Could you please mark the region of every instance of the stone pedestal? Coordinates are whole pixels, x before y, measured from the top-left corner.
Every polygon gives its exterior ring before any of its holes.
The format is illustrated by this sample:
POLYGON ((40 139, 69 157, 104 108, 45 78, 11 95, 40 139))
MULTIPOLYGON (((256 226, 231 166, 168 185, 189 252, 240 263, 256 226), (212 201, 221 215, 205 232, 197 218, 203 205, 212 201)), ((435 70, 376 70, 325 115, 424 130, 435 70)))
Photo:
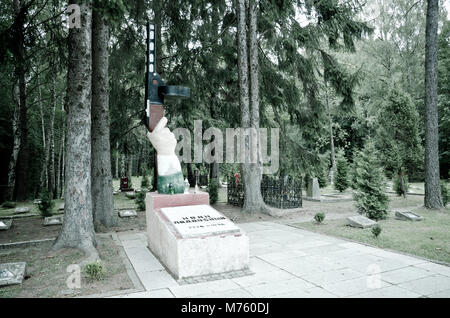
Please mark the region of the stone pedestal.
POLYGON ((248 269, 249 261, 249 241, 247 235, 232 222, 209 205, 209 194, 204 192, 170 195, 159 194, 152 192, 146 195, 146 210, 148 241, 149 248, 160 260, 176 279, 183 279, 193 277, 223 273, 248 269))
POLYGON ((307 195, 309 198, 316 199, 320 199, 321 197, 319 184, 317 178, 310 178, 307 187, 307 195))

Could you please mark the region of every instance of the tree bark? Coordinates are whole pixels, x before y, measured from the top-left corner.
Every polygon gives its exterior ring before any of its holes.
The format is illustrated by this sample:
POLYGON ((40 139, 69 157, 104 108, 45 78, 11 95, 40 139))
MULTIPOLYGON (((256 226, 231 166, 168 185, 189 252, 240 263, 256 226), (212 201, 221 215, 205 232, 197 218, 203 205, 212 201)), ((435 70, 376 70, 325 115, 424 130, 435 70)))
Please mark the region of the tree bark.
POLYGON ((8 173, 8 192, 6 196, 7 200, 13 200, 14 191, 16 179, 16 175, 15 171, 16 171, 17 160, 20 148, 21 137, 20 132, 20 122, 19 118, 20 110, 19 94, 18 83, 16 82, 13 86, 14 113, 13 124, 13 148, 9 164, 8 173))
POLYGON ((91 147, 92 163, 92 202, 94 225, 96 230, 103 228, 109 228, 117 225, 117 218, 114 211, 113 191, 110 152, 110 128, 109 107, 108 74, 108 52, 109 30, 102 13, 94 8, 93 12, 92 31, 92 111, 91 137, 92 143, 91 147))
POLYGON ((84 262, 98 259, 92 213, 91 180, 91 75, 92 68, 91 45, 91 34, 92 12, 91 6, 84 1, 69 1, 80 5, 81 23, 81 28, 70 28, 67 41, 69 54, 68 61, 67 86, 67 107, 66 111, 67 147, 65 170, 65 188, 64 192, 65 204, 65 210, 64 221, 61 232, 53 245, 53 249, 68 247, 80 248, 87 253, 87 258, 84 262))
POLYGON ((54 132, 54 124, 56 108, 57 101, 56 100, 56 68, 55 61, 53 60, 50 62, 52 63, 51 70, 52 84, 50 88, 50 94, 52 109, 52 113, 50 114, 50 118, 48 138, 48 163, 47 167, 48 175, 48 191, 52 193, 54 198, 56 198, 56 186, 55 169, 54 132))
POLYGON ((21 201, 26 200, 29 181, 28 179, 29 159, 28 130, 27 122, 26 87, 26 78, 25 51, 24 42, 25 36, 24 32, 25 14, 21 12, 23 4, 23 0, 14 0, 14 4, 15 18, 17 23, 17 27, 15 31, 15 50, 16 63, 15 72, 19 82, 19 101, 20 105, 19 109, 20 135, 20 149, 18 155, 16 170, 16 181, 15 186, 16 200, 21 201))
POLYGON ((425 193, 424 204, 426 208, 433 209, 439 209, 443 207, 440 185, 439 157, 438 142, 439 137, 438 128, 437 95, 437 39, 438 17, 438 0, 428 0, 426 19, 426 41, 425 64, 425 105, 426 109, 425 118, 426 123, 425 136, 425 193))
POLYGON ((62 185, 63 167, 63 157, 65 141, 65 121, 63 118, 63 122, 61 132, 60 146, 59 147, 57 168, 56 177, 57 175, 56 186, 56 196, 60 198, 62 191, 62 185))
MULTIPOLYGON (((256 0, 238 0, 238 30, 237 34, 238 44, 238 66, 239 88, 240 92, 239 96, 241 111, 241 124, 242 128, 253 128, 257 131, 256 141, 252 146, 256 146, 256 158, 255 162, 246 163, 241 163, 241 170, 243 175, 244 187, 244 203, 242 211, 251 213, 258 212, 268 213, 270 211, 263 201, 260 188, 262 175, 262 161, 259 140, 259 66, 257 34, 257 19, 258 9, 256 0), (248 29, 247 26, 247 15, 248 17, 248 29)), ((252 152, 249 140, 245 139, 244 144, 244 153, 249 154, 252 152)))

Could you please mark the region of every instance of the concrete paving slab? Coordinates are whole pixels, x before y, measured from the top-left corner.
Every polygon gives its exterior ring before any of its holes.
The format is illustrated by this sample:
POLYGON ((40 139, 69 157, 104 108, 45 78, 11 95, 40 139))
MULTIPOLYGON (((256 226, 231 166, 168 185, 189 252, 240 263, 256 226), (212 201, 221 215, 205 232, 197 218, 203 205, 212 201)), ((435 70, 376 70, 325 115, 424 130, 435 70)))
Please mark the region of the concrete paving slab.
POLYGON ((445 276, 439 274, 430 276, 406 282, 398 285, 400 287, 419 294, 427 296, 450 289, 450 277, 445 276))
POLYGON ((409 266, 410 267, 405 267, 398 269, 386 272, 381 273, 381 279, 388 282, 392 284, 398 284, 414 280, 432 275, 432 273, 426 270, 417 267, 409 266))
POLYGON ((159 271, 138 272, 138 276, 141 282, 146 290, 152 290, 171 287, 180 286, 166 270, 157 270, 159 271))
POLYGON ((267 283, 245 287, 246 292, 247 291, 255 297, 270 297, 281 294, 291 292, 298 290, 302 290, 302 291, 313 288, 316 286, 302 279, 298 278, 294 278, 292 279, 279 281, 275 282, 267 283))
POLYGON ((378 289, 369 291, 364 293, 354 295, 349 298, 416 298, 421 297, 421 295, 404 289, 397 286, 390 286, 378 289))

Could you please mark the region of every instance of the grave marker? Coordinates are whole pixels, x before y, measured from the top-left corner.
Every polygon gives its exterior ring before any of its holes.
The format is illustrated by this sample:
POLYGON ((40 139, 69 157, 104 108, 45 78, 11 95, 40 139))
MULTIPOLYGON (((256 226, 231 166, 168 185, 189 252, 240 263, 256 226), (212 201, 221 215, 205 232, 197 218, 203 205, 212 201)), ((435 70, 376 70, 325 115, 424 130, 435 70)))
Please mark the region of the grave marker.
POLYGON ((14 214, 21 214, 30 212, 30 208, 26 207, 19 207, 15 209, 14 214))
POLYGON ((364 216, 360 215, 356 215, 356 216, 349 217, 347 218, 348 224, 349 225, 353 227, 364 228, 368 228, 373 226, 377 224, 378 223, 364 216))
POLYGON ((119 217, 123 218, 127 218, 136 217, 137 215, 136 211, 134 210, 123 210, 118 212, 119 216, 119 217))
POLYGON ((21 284, 23 280, 25 274, 26 264, 25 262, 19 262, 17 263, 8 263, 0 264, 0 286, 5 286, 17 284, 21 284))
POLYGON ((421 216, 410 211, 395 211, 395 218, 399 220, 410 221, 422 221, 424 218, 421 216))
POLYGON ((44 226, 55 225, 61 225, 63 222, 64 217, 63 215, 60 215, 56 216, 46 217, 44 220, 44 226))
POLYGON ((11 227, 12 223, 12 219, 10 220, 1 220, 0 223, 0 230, 7 230, 11 227))

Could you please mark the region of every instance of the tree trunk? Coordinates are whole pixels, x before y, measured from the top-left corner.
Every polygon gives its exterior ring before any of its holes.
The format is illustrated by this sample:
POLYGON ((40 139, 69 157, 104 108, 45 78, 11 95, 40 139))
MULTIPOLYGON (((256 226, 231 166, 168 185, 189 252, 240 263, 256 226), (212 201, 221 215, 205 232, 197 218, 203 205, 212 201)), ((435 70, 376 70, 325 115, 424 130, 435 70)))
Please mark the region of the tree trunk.
POLYGON ((69 54, 68 61, 67 84, 67 105, 66 114, 67 144, 64 199, 65 197, 65 210, 64 221, 61 232, 53 246, 54 249, 69 247, 79 248, 85 251, 88 257, 85 262, 98 259, 98 254, 95 247, 96 241, 93 222, 91 192, 91 70, 91 27, 92 11, 90 5, 80 0, 81 28, 70 28, 67 41, 69 54))
POLYGON ((16 178, 16 170, 17 160, 20 148, 21 139, 20 130, 20 122, 19 118, 20 110, 19 94, 18 83, 14 83, 13 88, 14 111, 13 126, 13 148, 9 164, 8 173, 8 192, 6 196, 7 200, 13 200, 14 191, 16 178))
POLYGON ((92 32, 92 120, 91 128, 92 140, 92 173, 92 202, 94 225, 97 230, 102 227, 109 228, 117 225, 117 218, 114 212, 113 190, 110 157, 110 131, 108 77, 108 51, 109 29, 105 22, 103 15, 100 11, 94 9, 93 13, 92 32))
POLYGON ((196 182, 194 174, 192 168, 192 163, 186 163, 187 173, 187 178, 190 185, 190 187, 195 187, 195 182, 196 182))
POLYGON ((41 88, 38 74, 37 76, 38 94, 38 102, 40 111, 41 119, 42 140, 44 153, 44 159, 42 163, 42 167, 40 177, 39 192, 43 189, 48 187, 48 176, 47 172, 48 162, 48 155, 46 130, 45 121, 45 113, 44 108, 42 104, 42 99, 41 88))
POLYGON ((61 190, 63 172, 63 165, 62 167, 63 161, 63 157, 64 147, 65 141, 64 143, 65 135, 65 121, 63 118, 63 122, 61 132, 60 147, 59 145, 58 159, 56 177, 57 175, 56 186, 56 195, 58 199, 61 196, 62 190, 61 190))
POLYGON ((426 19, 426 43, 425 66, 425 105, 426 109, 425 118, 426 123, 425 136, 425 193, 424 204, 426 208, 435 209, 439 209, 443 207, 440 186, 439 156, 438 145, 439 136, 438 131, 437 96, 437 39, 438 17, 438 0, 428 0, 426 19))
POLYGON ((29 181, 28 179, 29 159, 28 130, 27 121, 26 88, 26 73, 24 39, 25 38, 24 33, 25 14, 21 13, 23 2, 22 0, 14 0, 14 9, 17 22, 17 28, 15 31, 15 49, 16 63, 15 72, 19 82, 19 101, 20 105, 19 109, 20 135, 20 149, 18 155, 16 171, 17 176, 15 185, 16 200, 21 201, 26 200, 29 181))
POLYGON ((119 168, 119 159, 120 155, 119 150, 119 144, 120 143, 116 142, 116 150, 115 167, 115 177, 116 179, 120 177, 119 168))
MULTIPOLYGON (((242 128, 252 127, 257 131, 256 142, 251 146, 256 148, 256 158, 255 162, 246 163, 241 163, 241 170, 243 175, 244 187, 244 199, 243 212, 269 212, 268 208, 265 204, 262 197, 260 188, 262 175, 262 161, 258 135, 259 121, 259 68, 257 34, 257 19, 258 9, 256 0, 238 0, 238 30, 237 34, 238 44, 238 59, 239 93, 241 112, 241 124, 242 128), (249 22, 247 27, 247 14, 249 22)), ((244 150, 247 158, 253 152, 250 148, 250 142, 245 138, 244 145, 244 150)))
POLYGON ((48 163, 47 167, 48 175, 48 191, 53 193, 53 198, 56 198, 56 188, 55 183, 56 185, 55 170, 55 162, 54 139, 54 124, 56 108, 56 103, 57 105, 56 98, 56 67, 55 62, 53 59, 51 68, 52 84, 50 88, 50 94, 52 109, 52 113, 50 114, 50 118, 48 138, 48 163))

